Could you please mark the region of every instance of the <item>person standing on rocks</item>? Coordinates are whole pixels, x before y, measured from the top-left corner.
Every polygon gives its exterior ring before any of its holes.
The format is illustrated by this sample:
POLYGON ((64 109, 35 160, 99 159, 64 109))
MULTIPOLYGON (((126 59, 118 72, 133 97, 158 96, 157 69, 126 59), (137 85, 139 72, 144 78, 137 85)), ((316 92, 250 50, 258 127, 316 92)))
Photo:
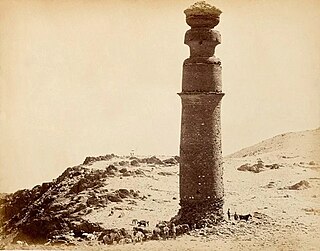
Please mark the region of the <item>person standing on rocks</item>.
POLYGON ((229 222, 231 219, 230 210, 229 207, 227 212, 228 218, 229 222))
POLYGON ((234 214, 234 220, 238 220, 238 216, 236 212, 234 214))

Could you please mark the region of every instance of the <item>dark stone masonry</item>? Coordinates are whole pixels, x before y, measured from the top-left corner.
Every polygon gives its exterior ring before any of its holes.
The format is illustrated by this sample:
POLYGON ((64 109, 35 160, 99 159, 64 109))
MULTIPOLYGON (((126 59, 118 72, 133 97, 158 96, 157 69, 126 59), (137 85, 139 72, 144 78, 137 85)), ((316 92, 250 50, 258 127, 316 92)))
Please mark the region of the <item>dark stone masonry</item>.
POLYGON ((184 11, 186 15, 186 22, 191 28, 186 32, 184 43, 190 47, 190 57, 185 60, 183 66, 182 92, 179 95, 182 101, 181 133, 180 144, 180 204, 181 208, 178 214, 175 218, 179 223, 184 223, 201 225, 205 223, 213 224, 219 222, 223 217, 223 198, 224 194, 223 181, 222 153, 221 148, 221 100, 223 96, 221 80, 221 61, 214 56, 215 48, 221 41, 221 37, 219 32, 213 29, 219 22, 221 11, 215 7, 203 2, 196 3, 184 11))

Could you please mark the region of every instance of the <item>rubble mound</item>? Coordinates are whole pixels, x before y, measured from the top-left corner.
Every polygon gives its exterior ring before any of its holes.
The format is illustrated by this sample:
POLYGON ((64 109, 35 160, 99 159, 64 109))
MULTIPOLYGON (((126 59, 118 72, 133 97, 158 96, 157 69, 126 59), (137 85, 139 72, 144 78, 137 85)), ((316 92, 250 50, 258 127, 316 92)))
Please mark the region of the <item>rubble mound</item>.
POLYGON ((151 156, 153 157, 144 158, 139 161, 142 163, 144 163, 156 165, 164 165, 164 162, 155 156, 151 156))
POLYGON ((310 185, 308 181, 304 180, 301 181, 291 186, 286 187, 287 189, 292 190, 303 190, 311 187, 310 186, 310 185))
MULTIPOLYGON (((155 156, 143 158, 124 156, 119 157, 113 154, 107 154, 107 155, 95 157, 86 157, 82 165, 67 168, 60 176, 53 180, 36 186, 31 189, 25 189, 9 194, 0 194, 0 233, 9 236, 14 236, 13 242, 43 243, 49 240, 53 243, 58 244, 71 244, 70 240, 85 240, 91 234, 105 233, 109 231, 117 233, 117 230, 106 229, 102 226, 112 227, 105 222, 97 222, 95 216, 98 214, 109 218, 112 222, 115 208, 130 208, 125 210, 132 210, 131 206, 123 207, 121 205, 138 205, 137 200, 146 200, 146 196, 137 191, 123 187, 113 187, 116 181, 110 179, 122 179, 129 176, 140 178, 149 177, 150 167, 163 167, 176 165, 178 157, 172 157, 163 161, 155 156)), ((157 175, 164 176, 172 175, 170 172, 166 171, 157 175)))
POLYGON ((264 165, 264 164, 262 160, 258 160, 256 164, 251 165, 247 163, 242 165, 236 169, 239 171, 248 171, 256 173, 259 173, 268 169, 279 169, 280 167, 280 165, 278 164, 272 164, 264 165))
POLYGON ((251 165, 247 163, 243 165, 242 165, 236 169, 239 171, 248 171, 256 173, 258 173, 264 170, 264 167, 263 166, 259 166, 258 164, 251 165))
POLYGON ((6 234, 15 234, 17 240, 24 240, 28 242, 40 243, 68 233, 89 233, 105 231, 99 224, 90 222, 83 217, 94 210, 105 207, 111 203, 119 203, 127 199, 139 199, 139 193, 133 190, 129 190, 124 188, 110 191, 105 187, 105 181, 109 178, 122 175, 115 166, 110 165, 104 169, 91 169, 84 165, 80 165, 73 167, 69 167, 56 179, 51 182, 45 183, 38 185, 31 189, 20 190, 12 194, 3 195, 0 201, 0 215, 2 215, 0 222, 1 226, 6 234))

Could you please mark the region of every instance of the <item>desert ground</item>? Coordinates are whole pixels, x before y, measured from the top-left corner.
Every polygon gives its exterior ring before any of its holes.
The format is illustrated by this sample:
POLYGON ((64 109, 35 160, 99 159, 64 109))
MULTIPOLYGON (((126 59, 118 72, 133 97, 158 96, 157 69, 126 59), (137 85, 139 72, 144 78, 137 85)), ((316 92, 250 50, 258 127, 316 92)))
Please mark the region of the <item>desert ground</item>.
POLYGON ((48 184, 36 186, 33 190, 2 196, 1 204, 2 216, 1 221, 2 225, 0 245, 1 249, 42 249, 103 250, 319 250, 320 244, 320 128, 313 130, 282 134, 224 157, 225 220, 217 226, 212 226, 193 230, 174 239, 147 240, 139 243, 105 245, 96 238, 90 239, 73 235, 72 231, 80 229, 91 233, 98 238, 99 229, 117 229, 124 228, 130 231, 134 227, 132 223, 133 219, 150 221, 146 229, 151 231, 159 221, 170 220, 179 211, 179 172, 178 157, 159 156, 150 158, 145 156, 112 156, 88 159, 81 165, 67 169, 62 175, 48 184), (50 238, 39 244, 34 244, 27 235, 35 230, 49 233, 50 238), (59 219, 64 219, 65 226, 71 226, 64 231, 55 233, 64 237, 62 242, 53 242, 54 230, 49 228, 53 223, 58 228, 62 226, 59 219), (228 207, 232 213, 253 215, 248 221, 229 220, 226 214, 228 207), (95 227, 80 228, 84 223, 92 223, 95 227), (35 219, 42 220, 34 224, 35 219))

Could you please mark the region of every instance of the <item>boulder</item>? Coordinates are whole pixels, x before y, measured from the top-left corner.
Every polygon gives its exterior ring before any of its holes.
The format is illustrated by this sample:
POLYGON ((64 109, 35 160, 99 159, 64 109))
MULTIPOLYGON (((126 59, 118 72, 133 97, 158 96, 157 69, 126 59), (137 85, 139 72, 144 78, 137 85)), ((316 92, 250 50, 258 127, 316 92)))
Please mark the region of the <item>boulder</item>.
POLYGON ((265 165, 265 167, 272 169, 279 169, 280 167, 280 165, 278 164, 273 164, 269 165, 265 165))
POLYGON ((155 156, 153 156, 147 159, 147 164, 151 164, 162 165, 164 164, 160 159, 155 156))
POLYGON ((180 162, 180 156, 174 156, 174 158, 179 164, 180 162))
POLYGON ((132 175, 132 172, 130 171, 126 171, 128 172, 124 172, 123 175, 123 176, 127 177, 132 175))
POLYGON ((301 190, 306 189, 311 187, 308 181, 304 180, 301 181, 291 186, 288 186, 287 189, 292 190, 301 190))
POLYGON ((251 165, 247 163, 243 165, 241 165, 241 166, 237 168, 237 170, 242 171, 248 171, 256 173, 258 173, 264 170, 264 168, 263 164, 259 163, 257 164, 251 165))
POLYGON ((120 198, 119 194, 115 194, 109 193, 107 196, 108 200, 112 202, 121 202, 124 201, 120 198))
POLYGON ((90 188, 96 187, 100 187, 103 185, 101 181, 100 180, 100 176, 98 175, 97 177, 93 176, 94 177, 85 177, 81 179, 75 184, 72 186, 69 192, 70 193, 79 193, 84 190, 90 188))
POLYGON ((167 176, 173 175, 173 173, 171 172, 167 172, 161 171, 163 172, 158 172, 158 175, 167 176))
POLYGON ((137 175, 145 175, 143 171, 140 169, 138 169, 133 172, 137 175))
POLYGON ((87 205, 83 203, 80 203, 76 205, 74 211, 71 213, 75 213, 83 210, 87 208, 87 205))
POLYGON ((130 196, 130 194, 129 190, 125 189, 120 189, 118 190, 119 192, 119 196, 122 198, 126 198, 130 196))
POLYGON ((121 166, 125 166, 129 165, 129 162, 127 161, 120 161, 119 164, 121 166))
POLYGON ((152 164, 158 165, 162 165, 164 164, 163 161, 162 161, 158 158, 156 156, 152 156, 152 157, 141 159, 142 160, 139 162, 143 163, 152 164))
POLYGON ((122 173, 122 174, 127 172, 127 168, 122 168, 118 171, 121 173, 122 173))
POLYGON ((163 163, 167 165, 177 165, 178 163, 178 161, 174 158, 171 158, 163 160, 163 163))
POLYGON ((100 204, 100 199, 96 196, 92 196, 88 198, 86 203, 88 207, 89 206, 95 206, 99 204, 100 204))
POLYGON ((72 229, 75 234, 75 235, 81 233, 82 236, 82 233, 87 233, 100 232, 104 230, 101 226, 96 223, 92 223, 85 220, 80 220, 80 222, 73 222, 73 224, 71 224, 71 231, 72 229))
POLYGON ((140 166, 139 161, 135 159, 130 162, 131 166, 137 166, 135 167, 140 166))

